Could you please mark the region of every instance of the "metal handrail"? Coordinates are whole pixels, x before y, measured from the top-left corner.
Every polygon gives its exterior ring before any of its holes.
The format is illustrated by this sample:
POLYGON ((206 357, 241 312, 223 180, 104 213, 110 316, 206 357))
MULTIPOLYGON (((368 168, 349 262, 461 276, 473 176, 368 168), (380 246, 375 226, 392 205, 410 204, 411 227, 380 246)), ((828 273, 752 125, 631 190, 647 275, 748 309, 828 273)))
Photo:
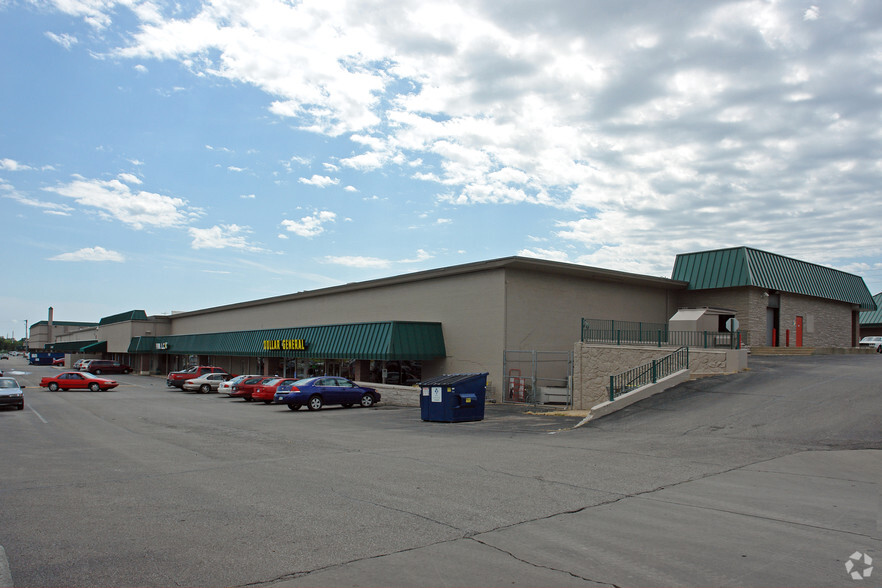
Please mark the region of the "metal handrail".
POLYGON ((654 383, 676 372, 689 368, 689 348, 684 346, 668 355, 615 375, 610 375, 609 400, 613 401, 618 397, 644 386, 654 383))
POLYGON ((651 329, 648 325, 638 328, 621 328, 611 329, 597 326, 597 321, 582 320, 582 328, 581 341, 585 343, 601 343, 619 345, 651 345, 659 347, 670 346, 701 348, 715 348, 738 349, 750 346, 750 331, 727 332, 709 331, 669 331, 667 327, 651 329))

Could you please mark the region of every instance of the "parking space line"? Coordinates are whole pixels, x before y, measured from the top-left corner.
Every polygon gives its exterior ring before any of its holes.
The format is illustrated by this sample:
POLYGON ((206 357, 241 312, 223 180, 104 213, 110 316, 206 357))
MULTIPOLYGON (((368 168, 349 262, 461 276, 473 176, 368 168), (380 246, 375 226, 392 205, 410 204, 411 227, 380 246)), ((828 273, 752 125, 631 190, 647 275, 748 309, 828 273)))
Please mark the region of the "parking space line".
POLYGON ((45 424, 48 424, 48 421, 30 405, 28 403, 27 407, 45 424))
POLYGON ((4 548, 0 545, 0 588, 13 588, 14 585, 12 579, 7 557, 4 548))

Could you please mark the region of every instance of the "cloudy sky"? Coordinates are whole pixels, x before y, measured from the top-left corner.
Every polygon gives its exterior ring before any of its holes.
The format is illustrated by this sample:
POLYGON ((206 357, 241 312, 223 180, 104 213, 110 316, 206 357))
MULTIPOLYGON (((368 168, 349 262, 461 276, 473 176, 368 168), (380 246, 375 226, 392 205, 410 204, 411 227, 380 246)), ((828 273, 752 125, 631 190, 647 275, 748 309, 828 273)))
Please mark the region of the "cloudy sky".
POLYGON ((669 278, 676 253, 746 245, 860 274, 873 294, 882 290, 882 4, 876 0, 743 1, 431 0, 220 0, 202 3, 143 0, 0 0, 0 208, 4 223, 4 290, 0 299, 0 335, 22 337, 25 321, 44 320, 51 305, 57 320, 87 321, 138 308, 157 315, 519 254, 669 278))

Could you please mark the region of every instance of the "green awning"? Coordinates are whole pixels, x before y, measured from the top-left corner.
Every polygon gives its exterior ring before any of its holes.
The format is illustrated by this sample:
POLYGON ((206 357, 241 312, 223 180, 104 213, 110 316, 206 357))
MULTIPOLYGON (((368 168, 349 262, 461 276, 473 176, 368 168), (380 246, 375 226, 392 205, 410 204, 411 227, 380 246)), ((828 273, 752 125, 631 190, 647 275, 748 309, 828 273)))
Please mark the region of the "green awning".
POLYGON ((172 355, 192 354, 226 356, 385 360, 426 360, 446 357, 446 352, 441 323, 391 321, 384 322, 317 326, 201 334, 142 337, 133 337, 127 353, 167 354, 172 355))
POLYGON ((88 341, 69 341, 52 343, 44 345, 44 349, 47 351, 61 353, 102 353, 107 351, 107 341, 86 340, 88 341))
POLYGON ((107 353, 107 341, 98 341, 82 347, 80 348, 80 352, 85 353, 107 353))
POLYGON ((859 317, 860 325, 864 327, 872 325, 876 326, 878 325, 882 325, 882 292, 873 297, 877 307, 875 311, 871 311, 861 312, 859 317))

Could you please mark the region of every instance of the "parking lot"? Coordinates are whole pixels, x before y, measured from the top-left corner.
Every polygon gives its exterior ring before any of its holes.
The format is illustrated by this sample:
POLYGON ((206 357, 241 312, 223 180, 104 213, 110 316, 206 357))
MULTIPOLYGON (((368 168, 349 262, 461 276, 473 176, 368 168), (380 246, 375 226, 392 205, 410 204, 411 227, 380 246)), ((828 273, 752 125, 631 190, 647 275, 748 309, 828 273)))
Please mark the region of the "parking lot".
POLYGON ((4 361, 1 367, 27 386, 25 411, 0 410, 0 439, 4 453, 0 491, 0 542, 8 562, 8 579, 16 586, 329 586, 605 586, 652 585, 779 586, 882 585, 882 573, 853 580, 845 564, 862 573, 867 566, 852 554, 880 557, 879 480, 882 465, 882 411, 879 355, 752 359, 748 373, 692 381, 605 418, 577 428, 580 418, 528 414, 519 408, 489 405, 483 422, 423 423, 419 409, 379 405, 370 409, 329 407, 313 413, 166 388, 163 377, 116 375, 121 387, 107 392, 50 392, 35 386, 41 375, 58 369, 4 361))

